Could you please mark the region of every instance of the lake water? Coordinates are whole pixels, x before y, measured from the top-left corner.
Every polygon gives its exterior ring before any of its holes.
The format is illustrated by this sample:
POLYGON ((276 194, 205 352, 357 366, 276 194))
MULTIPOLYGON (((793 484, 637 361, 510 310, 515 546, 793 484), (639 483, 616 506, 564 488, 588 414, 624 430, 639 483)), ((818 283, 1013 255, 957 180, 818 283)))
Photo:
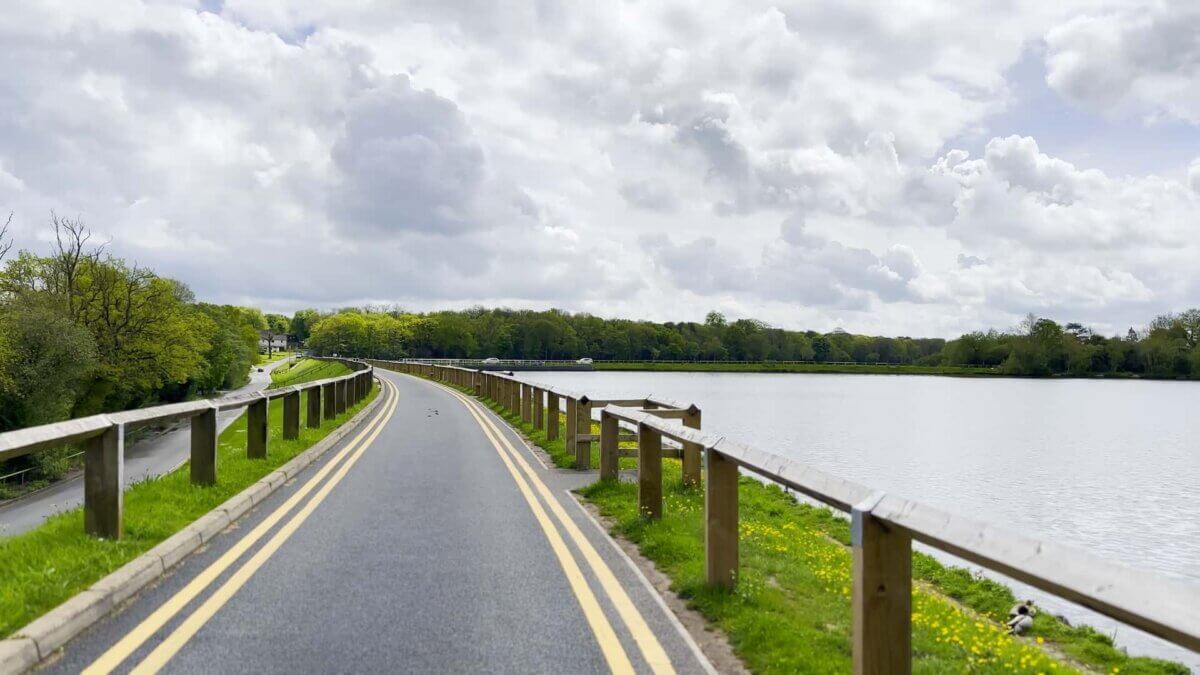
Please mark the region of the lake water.
MULTIPOLYGON (((815 466, 833 474, 1039 538, 1084 548, 1098 555, 1200 585, 1200 383, 1154 381, 1035 380, 866 375, 589 372, 522 373, 525 379, 587 392, 592 397, 640 397, 650 394, 695 403, 702 409, 704 430, 815 466)), ((1200 656, 1112 622, 1089 611, 1013 583, 1018 595, 1033 597, 1045 608, 1112 633, 1131 652, 1181 660, 1200 673, 1200 656)))

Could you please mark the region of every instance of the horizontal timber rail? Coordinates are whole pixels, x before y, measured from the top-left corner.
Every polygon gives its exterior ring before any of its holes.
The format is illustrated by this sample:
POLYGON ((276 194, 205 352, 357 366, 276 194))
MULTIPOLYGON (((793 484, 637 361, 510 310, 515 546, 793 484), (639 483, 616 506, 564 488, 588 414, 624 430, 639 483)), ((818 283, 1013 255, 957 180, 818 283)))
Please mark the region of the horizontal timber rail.
POLYGON ((123 527, 124 443, 127 432, 149 424, 190 419, 190 475, 192 484, 211 485, 217 482, 218 412, 247 408, 247 453, 250 458, 266 458, 268 442, 268 405, 270 400, 283 398, 283 439, 298 438, 300 426, 300 401, 302 392, 309 392, 306 427, 320 427, 322 416, 331 419, 351 408, 370 393, 373 374, 372 366, 356 360, 332 359, 342 362, 354 373, 281 388, 215 399, 163 405, 81 418, 0 433, 0 461, 67 444, 82 443, 84 458, 84 512, 86 533, 102 538, 120 539, 123 527))
POLYGON ((454 366, 489 371, 518 370, 541 370, 545 371, 558 370, 566 370, 589 371, 593 369, 592 362, 587 360, 520 359, 481 359, 448 358, 444 359, 413 359, 402 362, 407 362, 443 366, 454 366))
POLYGON ((685 482, 703 485, 705 500, 705 565, 708 584, 732 588, 738 577, 738 475, 743 469, 851 515, 853 635, 855 673, 911 673, 911 561, 913 540, 1008 576, 1194 651, 1200 651, 1200 587, 1097 558, 1080 550, 1023 536, 965 517, 833 476, 812 466, 700 431, 700 410, 693 405, 646 397, 615 400, 591 399, 584 393, 528 382, 509 375, 420 362, 367 361, 374 366, 443 381, 491 399, 545 431, 551 440, 558 437, 560 402, 565 402, 567 448, 575 447, 576 468, 590 468, 590 442, 600 440, 600 479, 616 479, 622 422, 638 429, 638 509, 646 518, 661 518, 663 505, 661 477, 664 438, 679 443, 685 482), (599 410, 600 435, 591 434, 593 411, 599 410), (669 423, 667 419, 682 419, 685 426, 669 423), (701 477, 701 454, 706 468, 701 477))

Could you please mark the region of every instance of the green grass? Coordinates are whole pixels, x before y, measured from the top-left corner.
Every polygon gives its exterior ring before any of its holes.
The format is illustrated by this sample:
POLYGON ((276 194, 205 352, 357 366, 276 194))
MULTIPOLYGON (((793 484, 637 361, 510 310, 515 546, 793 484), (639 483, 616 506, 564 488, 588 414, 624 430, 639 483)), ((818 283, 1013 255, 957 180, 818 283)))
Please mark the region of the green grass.
MULTIPOLYGON (((673 589, 729 637, 736 653, 754 673, 839 673, 851 670, 849 521, 828 509, 801 503, 781 489, 744 476, 739 482, 740 578, 736 592, 713 590, 703 580, 703 491, 683 487, 680 462, 664 458, 664 518, 652 523, 638 515, 636 485, 626 482, 595 482, 581 493, 615 523, 615 531, 630 540, 672 580, 673 589)), ((914 553, 913 668, 916 673, 1100 672, 1188 674, 1181 664, 1143 657, 1130 657, 1113 645, 1111 638, 1087 626, 1072 627, 1046 612, 1037 614, 1033 627, 1024 637, 1007 636, 1002 626, 1016 600, 1010 588, 961 568, 944 566, 929 555, 914 553)), ((563 423, 556 441, 488 398, 483 402, 544 449, 558 467, 571 467, 575 456, 565 448, 563 423)), ((636 458, 621 458, 621 469, 636 469, 636 458)), ((598 466, 598 443, 592 443, 592 467, 598 466)))
MULTIPOLYGON (((600 481, 584 489, 582 494, 615 522, 616 531, 636 543, 641 551, 672 579, 674 589, 729 636, 736 652, 754 672, 846 672, 851 668, 850 637, 850 557, 848 521, 826 509, 800 503, 781 489, 744 476, 739 483, 740 576, 736 592, 722 592, 704 584, 703 553, 703 497, 701 491, 683 487, 678 461, 664 460, 664 519, 652 523, 637 514, 635 484, 600 481)), ((1131 658, 1114 646, 1109 638, 1087 627, 1071 627, 1045 612, 1039 613, 1029 634, 1018 638, 1005 635, 1002 624, 1016 600, 1009 588, 960 568, 945 567, 928 555, 914 553, 913 668, 916 673, 985 672, 1070 672, 1078 667, 1105 672, 1140 673, 1188 673, 1181 665, 1145 657, 1131 658)))
POLYGON ((281 366, 271 372, 272 388, 284 387, 352 373, 349 368, 340 362, 311 359, 302 359, 292 364, 281 366))
POLYGON ((597 362, 592 366, 596 370, 678 372, 743 372, 766 373, 833 373, 935 375, 972 377, 1003 376, 997 369, 956 366, 936 366, 868 364, 788 363, 766 362, 729 362, 707 363, 672 362, 597 362))
POLYGON ((282 399, 277 399, 269 404, 270 441, 267 459, 251 460, 246 457, 246 426, 243 416, 219 436, 218 485, 205 487, 191 485, 187 465, 167 475, 136 484, 124 494, 124 538, 119 541, 96 540, 84 534, 82 509, 77 508, 52 517, 37 529, 0 541, 0 637, 7 635, 86 588, 176 532, 321 440, 348 420, 378 394, 377 386, 366 399, 337 419, 324 421, 318 430, 302 426, 299 439, 282 440, 282 399))
POLYGON ((267 354, 259 353, 257 359, 257 364, 261 365, 262 364, 272 363, 279 360, 286 358, 292 355, 292 352, 284 351, 274 351, 268 359, 267 354))

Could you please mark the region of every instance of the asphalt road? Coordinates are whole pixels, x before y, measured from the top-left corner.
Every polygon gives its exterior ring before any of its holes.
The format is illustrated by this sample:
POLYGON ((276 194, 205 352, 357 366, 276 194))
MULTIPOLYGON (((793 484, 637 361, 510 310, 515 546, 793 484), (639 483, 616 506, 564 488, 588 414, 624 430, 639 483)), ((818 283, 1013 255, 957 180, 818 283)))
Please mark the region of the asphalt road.
MULTIPOLYGON (((0 506, 0 537, 15 535, 38 526, 51 515, 80 506, 83 502, 82 472, 0 506)), ((186 422, 171 430, 143 440, 127 447, 125 455, 125 485, 129 485, 170 472, 186 461, 190 453, 190 431, 186 422)), ((286 358, 264 366, 262 374, 253 369, 248 384, 225 394, 234 395, 258 391, 271 384, 270 371, 286 362, 286 358)), ((224 430, 239 417, 242 411, 236 410, 218 413, 218 430, 224 430)))
POLYGON ((393 373, 379 373, 387 384, 376 416, 162 580, 67 645, 46 669, 52 672, 168 671, 173 672, 486 672, 490 673, 713 672, 655 593, 566 490, 591 479, 588 475, 546 468, 500 419, 432 383, 393 373))

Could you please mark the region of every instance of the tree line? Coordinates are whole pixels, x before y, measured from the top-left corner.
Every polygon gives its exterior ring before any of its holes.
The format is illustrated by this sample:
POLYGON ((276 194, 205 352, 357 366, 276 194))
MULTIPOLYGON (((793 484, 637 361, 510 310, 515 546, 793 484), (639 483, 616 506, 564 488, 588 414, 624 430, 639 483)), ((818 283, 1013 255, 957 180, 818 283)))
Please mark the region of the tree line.
MULTIPOLYGON (((197 302, 186 285, 109 254, 104 243, 94 243, 92 233, 81 220, 51 215, 51 249, 43 255, 25 249, 14 253, 7 232, 11 216, 0 230, 0 431, 53 422, 80 416, 177 401, 245 383, 258 354, 258 330, 267 328, 266 317, 257 309, 197 302)), ((34 463, 48 477, 64 469, 65 451, 40 453, 0 464, 0 474, 34 463)))
POLYGON ((1060 323, 1031 315, 1012 330, 968 333, 955 340, 857 335, 838 330, 829 333, 783 330, 749 318, 729 321, 718 312, 709 312, 704 322, 654 322, 604 318, 555 310, 539 311, 478 308, 415 314, 395 308, 349 308, 329 313, 305 310, 292 317, 294 331, 314 352, 386 359, 432 358, 574 359, 586 356, 599 360, 746 361, 798 361, 935 366, 974 366, 991 368, 1003 374, 1026 376, 1073 375, 1117 375, 1200 379, 1200 309, 1157 317, 1141 332, 1130 328, 1125 336, 1104 336, 1079 323, 1060 323))

